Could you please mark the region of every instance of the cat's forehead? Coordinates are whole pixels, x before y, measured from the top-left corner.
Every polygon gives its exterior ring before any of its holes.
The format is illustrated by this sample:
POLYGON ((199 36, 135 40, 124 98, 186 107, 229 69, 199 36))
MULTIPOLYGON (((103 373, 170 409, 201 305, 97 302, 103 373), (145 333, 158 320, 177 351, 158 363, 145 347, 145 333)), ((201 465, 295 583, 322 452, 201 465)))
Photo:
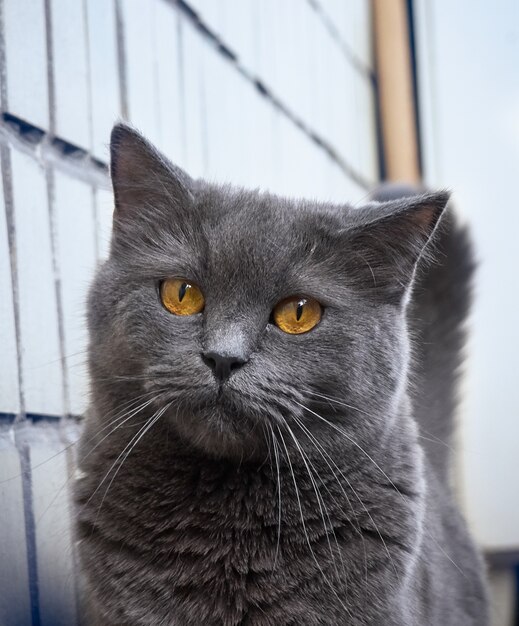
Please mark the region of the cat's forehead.
POLYGON ((257 289, 265 281, 273 281, 281 274, 285 274, 290 266, 294 266, 304 253, 304 220, 299 219, 288 210, 269 198, 256 193, 236 192, 224 192, 205 196, 199 208, 200 227, 207 245, 206 266, 212 278, 236 282, 242 289, 245 284, 254 284, 257 289))
POLYGON ((266 193, 229 188, 219 188, 213 189, 208 186, 195 199, 192 216, 192 226, 203 238, 203 253, 199 247, 197 256, 202 254, 204 282, 219 293, 226 293, 229 297, 247 292, 247 300, 262 299, 285 290, 305 292, 329 270, 330 259, 335 255, 327 235, 338 228, 339 223, 333 209, 310 202, 282 198, 266 193))
POLYGON ((333 206, 279 197, 265 192, 244 190, 232 188, 216 188, 206 187, 197 197, 198 212, 195 219, 199 219, 212 251, 238 254, 254 250, 266 258, 291 256, 299 250, 304 251, 327 232, 332 232, 339 228, 339 209, 333 206))

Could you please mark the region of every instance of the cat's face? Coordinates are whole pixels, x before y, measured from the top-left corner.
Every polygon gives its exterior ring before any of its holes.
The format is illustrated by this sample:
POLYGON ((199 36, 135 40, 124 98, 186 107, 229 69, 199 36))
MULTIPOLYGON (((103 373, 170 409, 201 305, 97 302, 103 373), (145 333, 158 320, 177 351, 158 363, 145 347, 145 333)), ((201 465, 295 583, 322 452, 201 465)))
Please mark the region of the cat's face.
POLYGON ((286 423, 317 433, 339 413, 342 427, 353 428, 363 441, 378 434, 397 403, 407 373, 408 343, 405 328, 405 301, 417 259, 445 205, 446 195, 424 196, 418 201, 368 205, 358 209, 282 199, 267 194, 213 186, 194 181, 165 161, 131 130, 117 126, 112 139, 112 168, 116 205, 111 256, 99 274, 90 296, 91 375, 130 382, 127 393, 154 399, 155 408, 168 407, 160 418, 168 420, 184 440, 212 454, 250 456, 259 453, 271 444, 271 432, 286 423), (281 328, 273 314, 278 304, 294 296, 304 309, 290 309, 288 314, 314 314, 308 331, 294 334, 281 328), (196 306, 185 315, 166 305, 163 284, 168 280, 172 298, 180 302, 186 297, 186 283, 197 290, 196 306))

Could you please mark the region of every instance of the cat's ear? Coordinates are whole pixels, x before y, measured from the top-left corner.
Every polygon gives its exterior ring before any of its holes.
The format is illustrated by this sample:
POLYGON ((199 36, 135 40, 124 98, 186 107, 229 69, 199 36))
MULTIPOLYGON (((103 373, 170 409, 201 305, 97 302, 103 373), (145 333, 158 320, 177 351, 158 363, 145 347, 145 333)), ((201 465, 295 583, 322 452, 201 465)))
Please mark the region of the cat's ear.
POLYGON ((110 151, 111 158, 110 169, 115 201, 115 210, 114 217, 116 221, 130 220, 139 214, 152 210, 158 206, 184 206, 192 200, 191 190, 193 181, 184 171, 174 165, 137 131, 128 125, 120 123, 114 126, 111 134, 110 151))
POLYGON ((413 279, 418 261, 435 249, 430 243, 434 237, 434 233, 446 208, 450 194, 446 190, 435 193, 426 193, 384 202, 373 202, 353 213, 353 222, 345 233, 348 251, 363 265, 367 280, 377 287, 399 298, 406 292, 413 279))

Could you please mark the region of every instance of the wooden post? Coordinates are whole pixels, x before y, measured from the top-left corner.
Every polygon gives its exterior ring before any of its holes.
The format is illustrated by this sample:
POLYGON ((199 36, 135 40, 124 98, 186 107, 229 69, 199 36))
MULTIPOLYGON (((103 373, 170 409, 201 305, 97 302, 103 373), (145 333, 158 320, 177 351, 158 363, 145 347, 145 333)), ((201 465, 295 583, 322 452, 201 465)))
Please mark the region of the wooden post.
POLYGON ((421 179, 419 166, 416 115, 414 103, 407 9, 405 0, 372 0, 377 74, 379 92, 383 145, 387 180, 417 182, 421 179))

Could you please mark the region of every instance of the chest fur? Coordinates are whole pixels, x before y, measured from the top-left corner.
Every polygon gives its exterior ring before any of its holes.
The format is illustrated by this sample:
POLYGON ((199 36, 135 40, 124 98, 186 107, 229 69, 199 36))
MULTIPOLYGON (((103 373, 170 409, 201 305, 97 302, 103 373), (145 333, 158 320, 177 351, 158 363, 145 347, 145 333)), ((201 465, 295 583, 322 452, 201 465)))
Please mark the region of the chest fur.
POLYGON ((351 474, 345 481, 321 466, 298 466, 275 468, 266 463, 259 467, 229 466, 216 462, 199 466, 180 456, 168 463, 144 457, 122 467, 103 501, 104 487, 95 492, 95 483, 89 475, 78 489, 80 506, 81 552, 94 592, 111 611, 123 611, 125 623, 146 624, 151 610, 156 622, 176 624, 289 624, 299 616, 299 624, 330 624, 331 615, 345 616, 348 611, 365 610, 381 579, 395 570, 403 571, 405 552, 401 547, 411 539, 403 516, 397 528, 388 516, 381 499, 391 500, 393 513, 399 507, 393 491, 367 485, 367 476, 351 474))

